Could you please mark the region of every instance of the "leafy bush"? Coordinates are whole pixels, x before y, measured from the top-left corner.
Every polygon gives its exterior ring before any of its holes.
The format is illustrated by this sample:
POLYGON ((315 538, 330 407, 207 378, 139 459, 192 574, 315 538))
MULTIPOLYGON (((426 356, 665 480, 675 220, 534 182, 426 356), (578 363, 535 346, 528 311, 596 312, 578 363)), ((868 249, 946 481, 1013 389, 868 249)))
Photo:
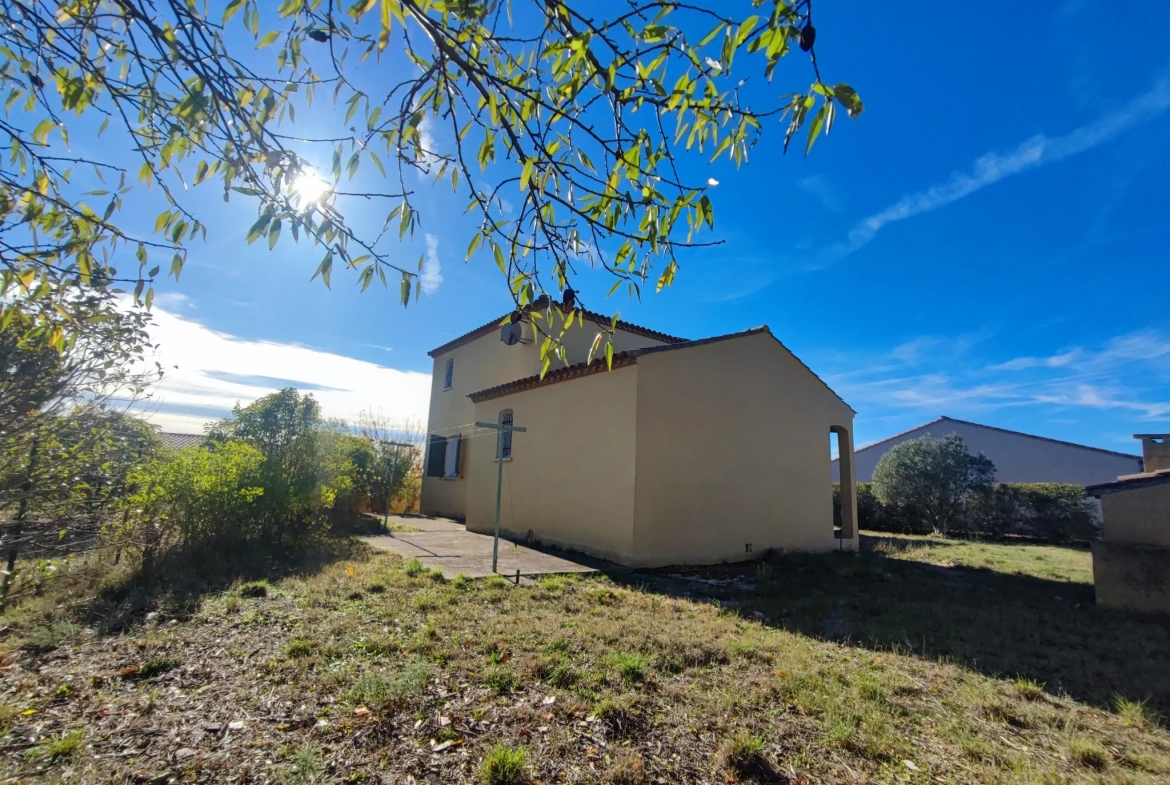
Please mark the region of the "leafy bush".
POLYGON ((974 455, 970 453, 961 437, 951 434, 940 439, 928 435, 897 444, 880 458, 873 472, 873 489, 877 498, 888 507, 896 508, 903 518, 919 518, 935 531, 945 534, 962 527, 964 507, 972 493, 994 481, 995 465, 982 454, 974 455))
POLYGON ((345 433, 337 423, 323 423, 316 400, 291 388, 263 397, 247 407, 236 406, 231 417, 210 428, 206 445, 165 452, 129 476, 130 492, 122 503, 128 514, 124 523, 110 526, 108 531, 131 538, 142 546, 146 564, 167 548, 225 544, 234 541, 258 541, 277 547, 300 547, 319 535, 329 522, 355 514, 368 495, 373 448, 365 439, 345 433))
MULTIPOLYGON (((971 492, 962 505, 961 513, 950 533, 956 535, 996 538, 1014 536, 1056 543, 1085 542, 1098 538, 1100 530, 1096 508, 1080 485, 1031 483, 1027 484, 989 484, 971 492)), ((929 533, 931 529, 923 523, 922 518, 882 503, 874 494, 870 483, 857 483, 859 528, 870 531, 918 534, 929 533)), ((834 523, 840 525, 840 484, 833 485, 834 523)))
POLYGON ((187 545, 258 536, 256 501, 265 493, 259 472, 265 456, 253 446, 239 442, 230 442, 218 446, 215 450, 200 446, 187 448, 156 459, 130 476, 134 489, 125 503, 132 514, 131 522, 141 531, 137 539, 153 551, 173 545, 187 545))
MULTIPOLYGON (((929 534, 932 529, 924 520, 921 515, 911 514, 883 504, 874 492, 872 483, 858 481, 856 491, 857 497, 858 527, 865 530, 912 534, 929 534)), ((840 483, 833 483, 833 503, 834 525, 841 526, 840 499, 840 483)))

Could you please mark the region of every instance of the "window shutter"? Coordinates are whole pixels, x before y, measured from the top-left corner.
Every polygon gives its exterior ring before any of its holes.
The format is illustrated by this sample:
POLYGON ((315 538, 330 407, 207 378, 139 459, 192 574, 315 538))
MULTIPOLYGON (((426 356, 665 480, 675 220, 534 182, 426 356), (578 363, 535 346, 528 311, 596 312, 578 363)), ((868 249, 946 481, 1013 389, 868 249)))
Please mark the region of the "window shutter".
POLYGON ((447 442, 445 469, 443 476, 446 478, 455 478, 459 476, 459 462, 462 444, 461 435, 457 434, 452 436, 448 437, 447 442))
POLYGON ((444 471, 446 447, 447 440, 443 436, 431 435, 427 464, 427 470, 426 475, 429 477, 442 477, 444 471))
POLYGON ((453 357, 446 360, 445 371, 445 376, 444 389, 449 389, 452 387, 453 377, 453 357))

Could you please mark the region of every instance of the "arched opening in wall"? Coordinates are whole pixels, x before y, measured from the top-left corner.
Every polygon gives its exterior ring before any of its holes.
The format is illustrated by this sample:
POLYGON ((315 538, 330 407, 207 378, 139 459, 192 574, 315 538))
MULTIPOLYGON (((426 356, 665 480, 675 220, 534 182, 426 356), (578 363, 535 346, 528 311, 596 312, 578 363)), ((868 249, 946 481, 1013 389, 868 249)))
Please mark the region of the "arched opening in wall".
POLYGON ((831 474, 832 516, 834 537, 840 548, 845 549, 845 542, 854 542, 857 538, 857 516, 855 472, 853 466, 853 446, 851 434, 848 429, 842 426, 830 426, 829 438, 831 474))
POLYGON ((834 537, 839 540, 842 520, 841 507, 840 466, 839 460, 840 452, 840 434, 830 429, 828 436, 830 457, 831 475, 832 519, 833 523, 834 537))

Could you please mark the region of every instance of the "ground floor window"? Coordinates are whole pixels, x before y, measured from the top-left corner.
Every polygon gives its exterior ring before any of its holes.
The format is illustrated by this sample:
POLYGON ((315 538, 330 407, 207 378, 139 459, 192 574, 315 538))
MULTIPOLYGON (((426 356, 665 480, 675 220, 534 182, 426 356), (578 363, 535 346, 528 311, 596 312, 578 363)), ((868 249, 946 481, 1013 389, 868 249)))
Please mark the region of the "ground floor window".
POLYGON ((459 477, 459 462, 461 451, 461 437, 458 433, 447 438, 445 457, 444 472, 443 477, 446 479, 453 479, 459 477))
POLYGON ((445 437, 432 434, 429 439, 426 463, 426 476, 450 479, 458 478, 461 454, 461 435, 457 434, 449 437, 445 437))

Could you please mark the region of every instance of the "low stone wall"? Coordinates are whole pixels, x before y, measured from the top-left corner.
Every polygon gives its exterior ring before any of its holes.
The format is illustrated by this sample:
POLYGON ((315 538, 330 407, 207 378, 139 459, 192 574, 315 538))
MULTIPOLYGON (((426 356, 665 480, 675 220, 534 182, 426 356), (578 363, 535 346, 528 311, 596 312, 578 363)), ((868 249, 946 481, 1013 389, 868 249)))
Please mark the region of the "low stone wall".
POLYGON ((1170 547, 1101 541, 1092 544, 1094 578, 1097 605, 1102 608, 1148 613, 1170 614, 1170 547))

